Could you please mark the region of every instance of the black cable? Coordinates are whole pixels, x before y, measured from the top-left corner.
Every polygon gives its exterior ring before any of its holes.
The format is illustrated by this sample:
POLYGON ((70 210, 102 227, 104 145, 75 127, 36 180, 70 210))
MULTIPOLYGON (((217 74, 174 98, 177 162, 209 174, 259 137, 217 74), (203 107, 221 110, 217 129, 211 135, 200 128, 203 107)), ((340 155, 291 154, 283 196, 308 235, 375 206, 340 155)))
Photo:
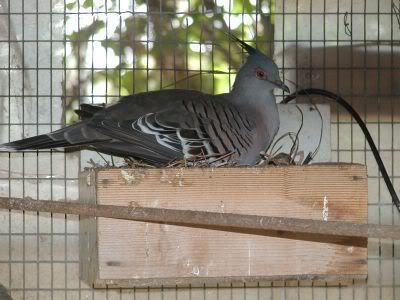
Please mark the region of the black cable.
POLYGON ((298 96, 320 95, 328 98, 331 100, 336 102, 346 109, 349 112, 359 125, 365 136, 371 149, 377 163, 380 171, 388 189, 392 198, 394 204, 400 212, 400 201, 393 186, 380 155, 368 129, 358 113, 354 109, 351 105, 340 96, 328 91, 321 89, 310 88, 298 91, 284 98, 284 100, 280 103, 287 103, 293 100, 298 96))

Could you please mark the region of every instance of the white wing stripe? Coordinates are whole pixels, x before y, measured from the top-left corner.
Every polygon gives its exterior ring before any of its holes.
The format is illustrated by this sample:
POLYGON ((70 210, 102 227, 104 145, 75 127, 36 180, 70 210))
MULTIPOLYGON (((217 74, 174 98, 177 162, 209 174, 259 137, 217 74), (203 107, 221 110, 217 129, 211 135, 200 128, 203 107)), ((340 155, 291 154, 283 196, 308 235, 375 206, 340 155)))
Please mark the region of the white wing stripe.
POLYGON ((156 139, 157 143, 165 147, 174 151, 178 152, 182 151, 185 159, 194 158, 195 156, 191 154, 191 150, 194 149, 204 148, 205 151, 204 156, 209 158, 210 162, 216 159, 212 157, 217 155, 212 149, 211 145, 208 139, 204 135, 202 131, 198 128, 195 129, 198 137, 198 139, 182 137, 181 132, 181 128, 177 128, 160 124, 156 118, 155 119, 154 113, 150 113, 140 117, 131 125, 133 129, 141 132, 147 134, 154 135, 156 139), (182 148, 174 147, 174 145, 180 144, 182 148), (155 122, 149 119, 153 117, 155 122), (171 134, 170 131, 174 131, 175 134, 171 134))

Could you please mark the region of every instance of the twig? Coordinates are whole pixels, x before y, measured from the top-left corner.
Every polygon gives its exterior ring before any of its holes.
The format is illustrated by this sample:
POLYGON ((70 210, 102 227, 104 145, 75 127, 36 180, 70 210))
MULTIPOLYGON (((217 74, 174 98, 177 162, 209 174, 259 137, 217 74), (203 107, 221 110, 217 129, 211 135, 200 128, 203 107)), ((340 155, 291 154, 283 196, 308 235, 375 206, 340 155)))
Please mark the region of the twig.
POLYGON ((203 228, 226 231, 247 233, 252 234, 273 235, 275 231, 283 232, 308 234, 315 235, 370 238, 388 238, 400 240, 400 225, 394 225, 364 224, 359 224, 347 222, 310 220, 304 219, 237 214, 213 212, 184 210, 142 207, 105 205, 101 205, 73 202, 46 201, 40 200, 0 197, 0 208, 28 211, 33 211, 68 214, 92 217, 102 217, 156 223, 169 224, 181 226, 203 228))
POLYGON ((145 163, 141 161, 136 160, 133 158, 129 157, 125 157, 124 160, 126 167, 131 168, 155 168, 155 166, 145 163))
POLYGON ((298 145, 296 145, 296 149, 295 154, 292 158, 291 154, 292 152, 289 154, 283 152, 277 153, 282 149, 282 145, 278 147, 278 149, 274 151, 275 146, 283 139, 288 136, 291 140, 293 144, 292 149, 298 141, 295 137, 295 133, 293 132, 287 132, 279 137, 274 143, 268 150, 269 154, 267 153, 261 154, 261 159, 258 165, 261 166, 265 164, 270 165, 288 165, 295 164, 294 159, 297 154, 298 149, 298 145))
POLYGON ((348 22, 348 18, 349 14, 347 11, 344 15, 344 21, 343 19, 345 30, 345 34, 351 37, 352 35, 352 30, 351 26, 352 26, 351 22, 352 21, 348 22))
POLYGON ((109 160, 108 162, 105 158, 100 152, 96 151, 96 152, 103 160, 106 164, 107 167, 110 166, 109 160))
POLYGON ((212 165, 216 167, 225 166, 234 166, 234 164, 232 163, 227 162, 220 165, 215 165, 216 162, 223 160, 229 157, 235 153, 236 152, 229 152, 219 155, 210 155, 206 156, 202 150, 202 153, 189 159, 174 160, 165 165, 165 168, 189 167, 197 167, 195 168, 209 167, 212 165), (209 161, 209 158, 214 158, 215 156, 215 160, 209 161))
POLYGON ((282 140, 287 136, 291 139, 293 143, 295 143, 295 139, 292 136, 296 134, 293 132, 288 132, 284 134, 283 134, 278 138, 276 140, 272 146, 270 147, 269 147, 268 151, 271 153, 265 156, 273 156, 277 155, 278 151, 280 151, 282 149, 282 145, 280 146, 274 151, 275 146, 282 140))
POLYGON ((304 124, 304 116, 302 111, 298 105, 296 103, 296 108, 297 108, 301 115, 301 121, 300 126, 296 134, 294 143, 293 144, 290 150, 289 154, 291 158, 291 162, 293 162, 297 153, 299 146, 299 136, 304 124))

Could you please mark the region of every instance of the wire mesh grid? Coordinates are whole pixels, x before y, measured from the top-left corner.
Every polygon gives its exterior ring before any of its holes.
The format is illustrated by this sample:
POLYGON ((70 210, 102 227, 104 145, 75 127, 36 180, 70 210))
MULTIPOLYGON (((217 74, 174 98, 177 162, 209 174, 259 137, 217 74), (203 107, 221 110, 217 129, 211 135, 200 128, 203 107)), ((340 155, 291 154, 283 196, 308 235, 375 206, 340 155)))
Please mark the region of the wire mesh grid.
MULTIPOLYGON (((0 129, 2 142, 47 132, 75 120, 73 110, 82 102, 96 103, 111 102, 122 95, 168 87, 188 87, 214 93, 227 92, 242 58, 237 49, 227 41, 222 32, 228 28, 247 41, 255 42, 262 51, 274 56, 286 80, 294 82, 300 87, 319 87, 338 92, 350 101, 365 119, 379 148, 397 191, 400 185, 400 135, 400 108, 396 98, 399 94, 399 71, 400 3, 393 1, 352 0, 338 1, 317 0, 189 1, 126 1, 0 0, 0 129), (231 74, 195 74, 216 70, 227 71, 231 74)), ((368 246, 368 281, 339 286, 329 285, 322 282, 264 282, 244 284, 148 289, 93 289, 79 280, 78 218, 74 216, 11 212, 2 210, 0 214, 0 281, 10 292, 13 299, 234 299, 400 299, 400 243, 387 240, 370 240, 368 246)), ((101 162, 102 158, 92 153, 66 153, 54 151, 0 154, 0 192, 2 196, 27 196, 37 199, 78 201, 78 171, 88 164, 89 159, 101 162)), ((399 224, 399 215, 394 207, 365 140, 351 118, 337 107, 332 113, 332 156, 334 161, 366 163, 368 167, 369 203, 369 223, 399 224)))

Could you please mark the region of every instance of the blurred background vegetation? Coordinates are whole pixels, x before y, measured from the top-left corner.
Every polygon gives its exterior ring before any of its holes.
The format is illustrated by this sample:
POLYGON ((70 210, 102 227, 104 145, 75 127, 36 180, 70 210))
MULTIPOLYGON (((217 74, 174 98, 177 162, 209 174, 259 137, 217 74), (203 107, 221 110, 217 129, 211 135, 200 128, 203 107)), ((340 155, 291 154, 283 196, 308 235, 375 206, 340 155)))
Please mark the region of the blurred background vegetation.
POLYGON ((273 48, 274 0, 146 0, 69 0, 66 5, 65 26, 66 30, 65 59, 66 72, 65 85, 66 107, 66 123, 76 122, 77 118, 73 111, 82 103, 110 103, 125 95, 164 88, 185 88, 201 90, 208 93, 219 93, 228 92, 233 82, 236 70, 241 64, 244 57, 240 48, 231 42, 224 33, 229 30, 240 38, 254 45, 264 53, 272 56, 273 48), (219 70, 228 74, 218 74, 219 70))

